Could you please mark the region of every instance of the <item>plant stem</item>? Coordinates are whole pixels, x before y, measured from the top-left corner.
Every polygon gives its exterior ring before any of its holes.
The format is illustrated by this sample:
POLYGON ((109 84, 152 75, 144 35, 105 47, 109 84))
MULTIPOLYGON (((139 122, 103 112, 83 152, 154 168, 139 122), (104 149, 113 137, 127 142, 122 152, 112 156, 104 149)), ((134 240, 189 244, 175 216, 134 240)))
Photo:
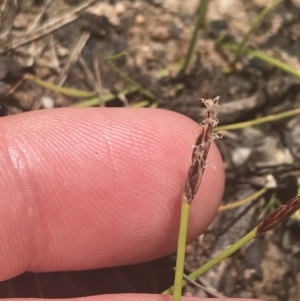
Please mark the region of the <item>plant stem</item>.
POLYGON ((200 4, 198 13, 198 17, 196 25, 194 29, 193 35, 189 45, 188 53, 187 54, 182 71, 183 75, 185 73, 188 66, 189 65, 196 42, 199 30, 204 27, 206 14, 209 2, 209 0, 200 0, 200 4))
MULTIPOLYGON (((232 245, 223 251, 218 255, 209 261, 198 269, 191 273, 188 277, 189 278, 193 280, 200 276, 220 262, 228 257, 238 250, 251 240, 257 236, 256 229, 256 228, 250 232, 236 242, 232 245)), ((162 294, 172 294, 172 293, 175 288, 172 286, 163 292, 162 294)), ((183 280, 181 285, 185 286, 188 282, 185 280, 183 280)))
POLYGON ((286 118, 299 114, 300 114, 300 108, 296 108, 296 109, 291 110, 276 114, 266 116, 252 120, 244 122, 226 125, 217 127, 212 130, 216 131, 235 130, 257 125, 269 122, 277 121, 286 118))
POLYGON ((95 94, 97 93, 83 90, 74 89, 62 87, 43 80, 30 74, 26 74, 24 77, 24 78, 34 82, 39 85, 47 89, 64 94, 69 96, 80 97, 91 97, 97 95, 95 94))
POLYGON ((189 278, 194 279, 200 276, 217 264, 223 260, 227 258, 242 247, 251 240, 257 236, 256 231, 256 229, 253 229, 253 230, 240 239, 232 245, 227 248, 214 258, 212 259, 201 267, 193 272, 189 275, 189 278))
POLYGON ((210 146, 213 140, 221 137, 221 134, 212 134, 212 129, 218 122, 217 116, 219 107, 218 106, 219 97, 212 99, 202 99, 202 102, 206 105, 207 110, 205 118, 200 125, 200 130, 193 147, 190 166, 189 166, 185 182, 181 200, 181 212, 177 252, 177 257, 175 273, 174 288, 173 301, 180 301, 182 292, 183 274, 185 258, 186 239, 187 233, 190 205, 194 199, 200 187, 210 146))
POLYGON ((244 50, 244 48, 250 37, 253 33, 259 26, 262 22, 265 17, 268 13, 275 5, 277 2, 277 0, 270 0, 264 9, 259 14, 251 25, 250 29, 248 31, 244 36, 241 42, 238 46, 236 53, 235 59, 234 59, 232 64, 234 65, 237 61, 244 50))
POLYGON ((266 206, 260 214, 258 218, 258 220, 260 220, 264 218, 272 209, 273 208, 277 205, 278 207, 282 205, 280 201, 278 199, 275 193, 273 193, 270 200, 267 204, 266 206))
POLYGON ((289 65, 264 53, 260 51, 252 50, 248 50, 247 53, 252 56, 256 58, 266 62, 271 65, 298 78, 300 78, 300 73, 299 71, 294 69, 289 65))
POLYGON ((118 55, 108 57, 105 59, 108 64, 113 71, 122 79, 130 85, 137 88, 142 94, 150 98, 150 99, 154 99, 155 98, 154 94, 149 91, 145 89, 139 84, 134 80, 121 71, 118 67, 117 68, 113 62, 113 61, 120 58, 125 55, 125 52, 124 52, 117 54, 118 55))
POLYGON ((199 15, 199 24, 200 22, 199 27, 200 29, 204 29, 205 27, 206 15, 208 7, 209 1, 210 0, 202 0, 201 2, 200 0, 199 15))
MULTIPOLYGON (((248 49, 244 49, 244 52, 253 57, 261 60, 281 70, 298 78, 300 78, 300 73, 299 71, 294 69, 289 65, 264 53, 260 51, 248 49)), ((227 43, 225 44, 220 44, 217 46, 225 50, 230 50, 237 51, 238 47, 238 46, 234 44, 227 43)))
POLYGON ((242 200, 241 200, 234 202, 228 204, 222 205, 219 207, 219 211, 223 211, 231 209, 238 207, 239 207, 248 203, 256 199, 262 195, 267 191, 267 188, 264 187, 258 191, 257 192, 242 200))
MULTIPOLYGON (((223 251, 218 255, 205 264, 195 271, 191 273, 188 277, 193 280, 200 276, 220 262, 228 257, 238 250, 251 240, 256 237, 266 232, 274 227, 292 215, 300 209, 300 195, 297 196, 289 200, 289 201, 272 212, 267 216, 250 232, 233 244, 223 251)), ((174 289, 174 285, 163 292, 162 294, 172 294, 174 289)), ((187 284, 187 280, 183 280, 181 285, 185 286, 187 284)))
MULTIPOLYGON (((99 105, 100 101, 99 97, 93 97, 95 98, 88 99, 77 103, 71 106, 74 107, 90 107, 99 105)), ((104 95, 102 101, 106 103, 107 102, 114 100, 117 96, 114 94, 109 93, 109 94, 104 95)), ((122 94, 127 95, 136 91, 137 91, 137 87, 133 87, 124 90, 121 92, 122 94)))
POLYGON ((185 258, 186 240, 188 224, 190 205, 186 200, 184 197, 182 198, 181 215, 180 220, 179 233, 177 249, 176 268, 175 273, 174 288, 173 297, 173 301, 181 301, 182 287, 184 268, 185 258))
POLYGON ((150 102, 146 100, 143 100, 137 103, 131 104, 129 106, 133 108, 139 108, 146 107, 150 105, 150 102))

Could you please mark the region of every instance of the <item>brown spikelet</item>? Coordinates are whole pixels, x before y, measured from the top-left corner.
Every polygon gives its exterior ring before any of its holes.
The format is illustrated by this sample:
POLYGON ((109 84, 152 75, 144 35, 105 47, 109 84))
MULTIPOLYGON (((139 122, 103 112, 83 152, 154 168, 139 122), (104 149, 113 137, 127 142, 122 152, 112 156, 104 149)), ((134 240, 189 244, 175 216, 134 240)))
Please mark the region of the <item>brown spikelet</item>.
POLYGON ((274 211, 267 216, 263 220, 256 228, 256 230, 257 234, 261 234, 269 230, 279 223, 281 222, 290 216, 298 210, 300 209, 300 194, 289 201, 285 204, 279 207, 274 211))
POLYGON ((213 140, 222 136, 222 133, 212 133, 212 129, 218 124, 218 120, 217 116, 219 109, 218 102, 220 97, 217 97, 213 99, 201 99, 207 108, 206 118, 201 122, 200 127, 200 131, 193 148, 191 163, 189 167, 188 173, 184 187, 183 198, 186 202, 191 203, 195 196, 200 186, 204 171, 208 153, 209 151, 210 145, 213 140))

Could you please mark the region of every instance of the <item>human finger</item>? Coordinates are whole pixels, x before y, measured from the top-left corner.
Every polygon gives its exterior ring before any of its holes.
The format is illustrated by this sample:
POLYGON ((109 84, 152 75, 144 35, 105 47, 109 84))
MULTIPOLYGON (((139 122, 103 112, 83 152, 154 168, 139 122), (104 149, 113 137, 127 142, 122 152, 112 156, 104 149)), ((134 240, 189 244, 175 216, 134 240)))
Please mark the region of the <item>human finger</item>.
MULTIPOLYGON (((44 271, 77 270, 121 265, 149 260, 162 256, 175 250, 177 238, 180 209, 180 199, 194 142, 199 130, 199 125, 183 115, 164 110, 142 109, 66 109, 46 110, 5 117, 0 120, 0 185, 2 193, 0 208, 1 247, 0 258, 0 281, 27 271, 39 272, 44 271)), ((205 230, 216 212, 223 192, 224 175, 221 158, 216 147, 213 143, 208 159, 216 168, 206 168, 200 191, 192 205, 189 233, 189 241, 205 230)))

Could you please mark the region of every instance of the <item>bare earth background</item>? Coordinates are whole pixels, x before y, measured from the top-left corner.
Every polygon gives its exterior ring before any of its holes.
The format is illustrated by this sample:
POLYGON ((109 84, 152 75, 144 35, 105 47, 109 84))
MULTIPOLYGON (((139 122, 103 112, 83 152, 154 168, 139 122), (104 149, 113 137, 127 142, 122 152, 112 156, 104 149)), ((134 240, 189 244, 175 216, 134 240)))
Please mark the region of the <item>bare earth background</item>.
MULTIPOLYGON (((180 112, 199 122, 203 115, 203 107, 199 98, 221 97, 222 110, 220 114, 220 124, 226 124, 248 120, 296 108, 300 106, 300 85, 299 80, 256 59, 243 55, 234 72, 226 72, 232 53, 216 51, 214 44, 217 37, 222 33, 227 41, 238 43, 250 27, 254 19, 269 1, 263 0, 211 0, 208 11, 206 29, 199 34, 195 54, 187 76, 177 76, 178 65, 185 57, 197 18, 198 0, 99 1, 77 0, 2 1, 0 15, 0 53, 17 61, 23 69, 9 67, 15 71, 15 78, 8 80, 1 73, 7 66, 0 61, 0 88, 6 90, 16 84, 20 73, 30 72, 45 80, 62 86, 93 91, 103 100, 109 92, 117 95, 113 101, 105 103, 106 106, 135 106, 146 100, 146 105, 161 107, 180 112), (126 56, 116 62, 119 68, 155 96, 138 93, 124 94, 127 84, 109 68, 104 58, 126 51, 126 56)), ((213 294, 191 284, 184 291, 184 295, 208 297, 221 294, 230 297, 255 297, 273 301, 300 301, 300 222, 295 219, 290 219, 258 239, 198 279, 202 286, 215 290, 213 294)), ((224 139, 217 141, 225 162, 227 179, 224 203, 245 198, 262 187, 266 174, 273 174, 281 186, 276 192, 282 203, 297 194, 297 180, 300 175, 300 117, 296 116, 282 121, 230 132, 224 139)), ((174 256, 152 262, 133 266, 90 271, 36 274, 27 273, 11 280, 0 283, 0 297, 40 297, 57 298, 83 296, 105 293, 132 292, 160 292, 173 283, 174 256)), ((252 204, 220 213, 205 234, 187 248, 186 272, 189 273, 252 229, 257 223, 257 218, 271 197, 272 191, 252 204)), ((285 62, 300 71, 300 0, 285 0, 280 2, 269 14, 250 40, 248 46, 260 50, 285 62)), ((52 92, 29 81, 23 81, 9 94, 0 92, 0 116, 53 107, 65 107, 80 103, 84 100, 52 92)))

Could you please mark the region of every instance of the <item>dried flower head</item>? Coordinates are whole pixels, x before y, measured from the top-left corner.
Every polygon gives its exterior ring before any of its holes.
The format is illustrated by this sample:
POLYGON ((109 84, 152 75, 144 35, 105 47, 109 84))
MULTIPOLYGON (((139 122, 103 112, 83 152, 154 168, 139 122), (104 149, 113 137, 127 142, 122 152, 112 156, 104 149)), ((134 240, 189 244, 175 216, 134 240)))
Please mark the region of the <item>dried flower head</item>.
POLYGON ((191 163, 189 167, 188 173, 184 187, 183 198, 187 203, 191 203, 195 196, 200 186, 206 164, 206 162, 211 142, 215 139, 222 137, 222 133, 212 133, 213 128, 218 124, 218 120, 217 115, 219 111, 219 104, 218 106, 219 97, 212 99, 201 99, 207 108, 205 119, 201 122, 200 127, 200 131, 193 148, 191 163))

